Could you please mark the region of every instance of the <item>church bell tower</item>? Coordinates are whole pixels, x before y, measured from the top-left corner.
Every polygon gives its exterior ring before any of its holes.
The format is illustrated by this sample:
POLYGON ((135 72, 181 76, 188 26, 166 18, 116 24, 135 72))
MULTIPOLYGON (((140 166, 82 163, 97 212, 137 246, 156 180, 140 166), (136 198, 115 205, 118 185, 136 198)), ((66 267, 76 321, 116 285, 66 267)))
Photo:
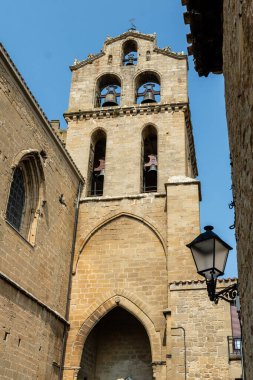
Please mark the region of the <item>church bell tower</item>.
POLYGON ((146 380, 184 379, 183 366, 182 340, 174 338, 173 329, 177 324, 178 298, 174 296, 177 283, 196 278, 194 264, 190 253, 186 246, 199 232, 199 182, 195 179, 197 171, 187 91, 187 57, 182 53, 172 52, 169 48, 161 49, 157 47, 155 34, 144 34, 131 30, 114 38, 107 38, 101 52, 80 62, 76 60, 71 68, 72 80, 68 110, 64 115, 68 125, 66 146, 86 181, 80 201, 78 226, 74 262, 70 314, 70 327, 65 358, 64 379, 101 380, 115 380, 119 379, 146 380))

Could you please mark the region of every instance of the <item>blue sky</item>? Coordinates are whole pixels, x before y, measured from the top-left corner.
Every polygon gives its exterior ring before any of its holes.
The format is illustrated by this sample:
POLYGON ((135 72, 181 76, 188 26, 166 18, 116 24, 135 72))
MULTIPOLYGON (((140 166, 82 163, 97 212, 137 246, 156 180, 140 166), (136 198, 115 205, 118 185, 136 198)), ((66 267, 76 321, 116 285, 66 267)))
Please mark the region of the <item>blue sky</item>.
MULTIPOLYGON (((183 16, 185 8, 181 6, 181 0, 130 0, 126 1, 114 0, 98 0, 94 1, 80 0, 13 0, 1 2, 1 13, 0 38, 5 47, 49 119, 61 119, 61 125, 66 126, 62 114, 67 108, 71 76, 69 65, 73 63, 75 57, 81 60, 86 58, 89 53, 96 53, 101 50, 106 36, 115 36, 124 32, 130 27, 129 19, 134 18, 138 30, 144 33, 157 33, 157 42, 159 47, 170 46, 173 51, 187 51, 186 34, 190 32, 188 27, 184 25, 183 16)), ((215 232, 234 248, 228 261, 226 276, 233 276, 237 275, 234 231, 228 228, 234 221, 233 210, 227 208, 232 199, 228 142, 225 111, 223 75, 211 75, 207 78, 199 78, 193 67, 192 57, 189 57, 189 94, 195 143, 199 173, 202 189, 201 216, 201 227, 210 224, 215 225, 215 232)))

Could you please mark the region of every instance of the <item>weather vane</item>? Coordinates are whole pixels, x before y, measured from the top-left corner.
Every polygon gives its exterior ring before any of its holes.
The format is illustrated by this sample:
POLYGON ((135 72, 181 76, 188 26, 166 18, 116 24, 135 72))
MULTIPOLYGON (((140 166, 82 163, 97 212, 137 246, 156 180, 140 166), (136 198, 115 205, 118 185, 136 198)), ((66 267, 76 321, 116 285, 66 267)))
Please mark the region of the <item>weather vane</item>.
POLYGON ((130 19, 129 20, 130 24, 131 22, 131 28, 128 30, 136 30, 135 20, 136 19, 132 18, 130 19))

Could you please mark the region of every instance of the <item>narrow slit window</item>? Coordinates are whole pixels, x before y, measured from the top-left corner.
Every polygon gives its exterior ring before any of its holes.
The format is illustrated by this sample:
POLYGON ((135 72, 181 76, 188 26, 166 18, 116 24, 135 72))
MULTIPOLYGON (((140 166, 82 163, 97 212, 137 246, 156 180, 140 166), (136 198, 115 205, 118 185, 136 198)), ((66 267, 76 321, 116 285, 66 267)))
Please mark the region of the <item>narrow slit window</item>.
POLYGON ((151 125, 145 128, 142 134, 142 174, 143 192, 157 192, 157 181, 158 167, 157 144, 157 132, 155 128, 151 125))
POLYGON ((88 195, 93 196, 103 196, 104 188, 105 169, 106 147, 106 134, 102 131, 97 131, 91 140, 90 155, 89 172, 90 170, 89 178, 90 186, 89 184, 90 191, 89 189, 88 195))

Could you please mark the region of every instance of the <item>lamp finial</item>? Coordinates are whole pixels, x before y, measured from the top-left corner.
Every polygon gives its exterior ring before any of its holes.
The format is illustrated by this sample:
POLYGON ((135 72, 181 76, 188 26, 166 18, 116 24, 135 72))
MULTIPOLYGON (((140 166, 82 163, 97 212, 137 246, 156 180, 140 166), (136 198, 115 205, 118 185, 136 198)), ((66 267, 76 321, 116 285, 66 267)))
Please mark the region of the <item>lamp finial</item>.
POLYGON ((204 230, 207 231, 211 231, 215 228, 213 227, 214 226, 208 225, 204 227, 204 230))

